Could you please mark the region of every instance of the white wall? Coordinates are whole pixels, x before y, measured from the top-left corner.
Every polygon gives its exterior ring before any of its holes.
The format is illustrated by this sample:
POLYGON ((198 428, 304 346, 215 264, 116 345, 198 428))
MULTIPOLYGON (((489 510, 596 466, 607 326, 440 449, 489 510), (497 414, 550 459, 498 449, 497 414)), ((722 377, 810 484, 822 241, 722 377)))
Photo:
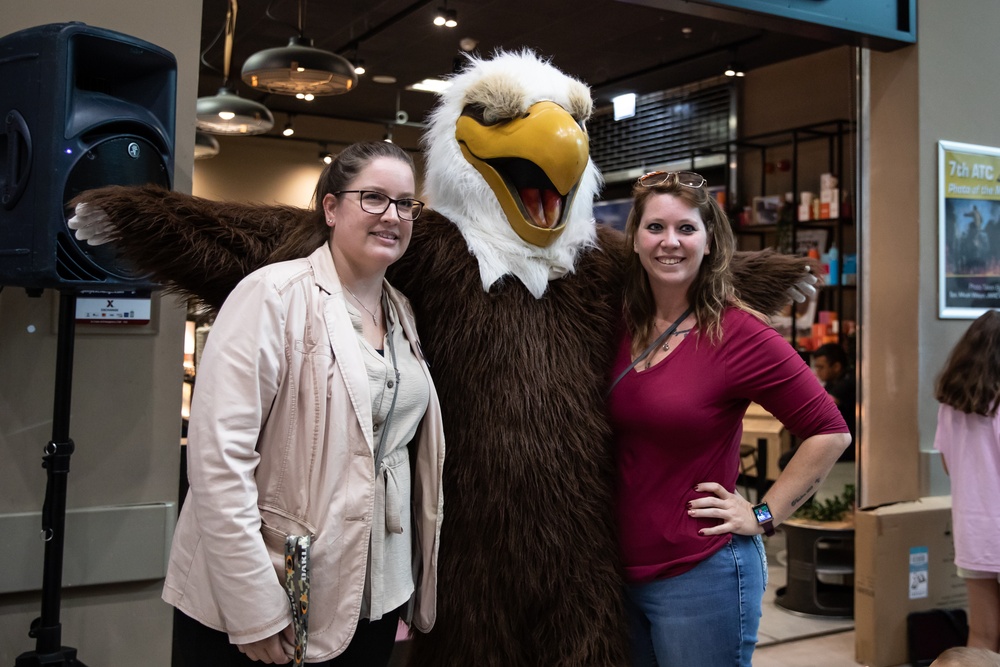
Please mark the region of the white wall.
MULTIPOLYGON (((216 157, 195 162, 193 192, 196 196, 222 201, 255 202, 265 204, 285 204, 304 207, 310 206, 317 180, 323 167, 319 159, 320 143, 276 136, 252 137, 219 137, 220 151, 216 157)), ((296 136, 331 141, 326 147, 334 154, 347 142, 381 140, 385 131, 383 124, 327 120, 297 116, 295 120, 296 136)), ((421 131, 415 127, 397 126, 394 130, 394 139, 399 146, 410 151, 420 171, 421 157, 416 151, 421 131)), ((276 126, 283 126, 284 118, 276 119, 276 126)))

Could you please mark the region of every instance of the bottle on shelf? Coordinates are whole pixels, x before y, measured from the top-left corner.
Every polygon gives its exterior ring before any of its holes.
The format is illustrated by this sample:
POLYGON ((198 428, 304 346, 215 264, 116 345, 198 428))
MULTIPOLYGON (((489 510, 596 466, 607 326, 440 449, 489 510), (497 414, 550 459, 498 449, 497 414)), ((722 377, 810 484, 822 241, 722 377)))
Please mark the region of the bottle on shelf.
POLYGON ((825 263, 828 268, 828 274, 826 277, 828 285, 837 285, 839 282, 839 252, 834 242, 827 254, 825 263))

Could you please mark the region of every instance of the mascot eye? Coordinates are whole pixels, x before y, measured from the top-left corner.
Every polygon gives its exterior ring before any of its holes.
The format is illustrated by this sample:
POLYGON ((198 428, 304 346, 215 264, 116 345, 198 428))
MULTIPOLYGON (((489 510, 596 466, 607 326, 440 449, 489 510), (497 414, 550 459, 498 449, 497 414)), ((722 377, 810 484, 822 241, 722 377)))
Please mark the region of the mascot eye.
POLYGON ((470 103, 463 108, 462 115, 471 118, 481 125, 488 126, 498 125, 513 119, 511 118, 496 118, 495 111, 489 114, 485 105, 477 103, 470 103))

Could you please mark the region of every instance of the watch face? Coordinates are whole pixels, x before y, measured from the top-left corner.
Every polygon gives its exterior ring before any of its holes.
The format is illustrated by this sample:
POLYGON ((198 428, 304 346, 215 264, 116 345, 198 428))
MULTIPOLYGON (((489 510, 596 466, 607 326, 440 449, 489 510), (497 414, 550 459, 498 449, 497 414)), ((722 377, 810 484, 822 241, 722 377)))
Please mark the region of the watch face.
POLYGON ((758 523, 761 523, 772 520, 772 516, 766 502, 752 507, 758 523))

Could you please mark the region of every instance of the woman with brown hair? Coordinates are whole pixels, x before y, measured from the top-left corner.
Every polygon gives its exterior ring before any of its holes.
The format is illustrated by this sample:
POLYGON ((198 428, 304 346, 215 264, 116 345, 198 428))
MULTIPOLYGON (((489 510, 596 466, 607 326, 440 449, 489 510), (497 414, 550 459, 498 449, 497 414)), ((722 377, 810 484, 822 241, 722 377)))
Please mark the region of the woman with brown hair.
POLYGON ((942 461, 951 478, 952 508, 956 564, 959 576, 965 580, 969 604, 969 646, 1000 651, 1000 512, 995 501, 1000 494, 1000 365, 1000 312, 989 310, 974 321, 952 350, 936 384, 935 398, 940 402, 934 448, 942 453, 942 461))
POLYGON ((174 664, 210 667, 288 663, 293 656, 307 664, 340 667, 388 665, 400 617, 420 632, 430 631, 436 619, 437 559, 443 503, 444 441, 440 403, 420 346, 410 302, 385 280, 386 269, 403 257, 424 204, 415 198, 415 169, 410 155, 391 143, 367 142, 347 146, 319 177, 314 208, 315 225, 327 239, 307 257, 269 264, 241 280, 222 306, 206 345, 193 398, 188 447, 189 491, 174 534, 163 598, 179 610, 175 622, 183 635, 174 664), (285 587, 288 539, 308 538, 310 586, 305 599, 296 587, 293 606, 285 587))
POLYGON ((731 263, 736 244, 729 222, 700 175, 690 172, 654 172, 641 177, 633 190, 633 209, 626 226, 626 246, 631 248, 625 292, 625 325, 612 371, 617 378, 607 399, 617 450, 618 474, 617 507, 634 665, 655 667, 749 667, 757 635, 767 571, 761 534, 769 533, 815 491, 851 439, 836 406, 792 347, 734 294, 731 263), (736 493, 742 419, 751 400, 761 404, 804 440, 799 453, 756 507, 736 493))

